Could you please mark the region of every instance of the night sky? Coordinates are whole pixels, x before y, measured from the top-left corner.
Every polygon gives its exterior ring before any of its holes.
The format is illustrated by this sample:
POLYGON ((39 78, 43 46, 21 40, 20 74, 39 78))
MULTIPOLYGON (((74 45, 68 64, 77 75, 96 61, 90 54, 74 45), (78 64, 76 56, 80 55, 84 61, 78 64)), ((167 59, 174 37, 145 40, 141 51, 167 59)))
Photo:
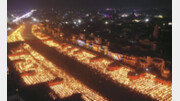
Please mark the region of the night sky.
POLYGON ((9 9, 23 9, 40 8, 74 8, 76 9, 81 8, 85 8, 89 9, 94 8, 104 8, 108 7, 117 8, 154 8, 152 7, 161 8, 171 8, 172 6, 172 0, 7 0, 8 8, 9 9))

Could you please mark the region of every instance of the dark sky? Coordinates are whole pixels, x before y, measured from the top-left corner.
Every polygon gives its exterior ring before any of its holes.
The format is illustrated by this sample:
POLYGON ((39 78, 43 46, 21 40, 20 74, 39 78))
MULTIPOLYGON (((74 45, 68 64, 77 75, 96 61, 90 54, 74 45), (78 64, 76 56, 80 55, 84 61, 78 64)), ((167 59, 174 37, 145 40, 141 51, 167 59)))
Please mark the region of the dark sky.
POLYGON ((171 8, 172 6, 172 0, 7 0, 8 8, 9 9, 20 9, 37 8, 53 8, 51 7, 58 8, 103 8, 107 7, 120 8, 145 8, 150 7, 150 8, 154 7, 165 8, 171 8))

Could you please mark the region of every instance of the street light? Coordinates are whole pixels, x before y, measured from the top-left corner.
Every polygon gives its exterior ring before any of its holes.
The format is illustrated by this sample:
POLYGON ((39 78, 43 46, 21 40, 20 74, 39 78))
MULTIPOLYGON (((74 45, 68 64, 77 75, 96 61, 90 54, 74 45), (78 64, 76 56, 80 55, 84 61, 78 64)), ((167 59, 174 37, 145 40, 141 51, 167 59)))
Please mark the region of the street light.
POLYGON ((12 29, 9 27, 8 27, 7 31, 8 29, 8 31, 12 29))
POLYGON ((149 22, 149 19, 147 18, 146 17, 145 22, 149 22))
POLYGON ((107 21, 105 21, 106 26, 108 24, 110 23, 107 21))
POLYGON ((82 22, 81 19, 78 19, 78 23, 81 23, 82 22))
POLYGON ((172 25, 172 22, 169 22, 168 24, 169 26, 172 25))
POLYGON ((93 19, 91 17, 90 21, 93 22, 93 19))
POLYGON ((34 19, 32 20, 36 22, 38 20, 36 18, 32 18, 34 19))

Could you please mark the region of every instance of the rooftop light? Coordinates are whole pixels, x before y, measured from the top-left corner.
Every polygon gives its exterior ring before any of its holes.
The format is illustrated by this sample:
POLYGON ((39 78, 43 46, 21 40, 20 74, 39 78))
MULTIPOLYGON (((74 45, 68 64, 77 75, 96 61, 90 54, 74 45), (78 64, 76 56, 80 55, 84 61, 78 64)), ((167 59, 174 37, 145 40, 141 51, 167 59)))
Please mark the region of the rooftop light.
POLYGON ((145 22, 149 22, 149 19, 147 18, 146 17, 145 22))
POLYGON ((106 26, 108 24, 110 23, 107 21, 105 21, 106 26))

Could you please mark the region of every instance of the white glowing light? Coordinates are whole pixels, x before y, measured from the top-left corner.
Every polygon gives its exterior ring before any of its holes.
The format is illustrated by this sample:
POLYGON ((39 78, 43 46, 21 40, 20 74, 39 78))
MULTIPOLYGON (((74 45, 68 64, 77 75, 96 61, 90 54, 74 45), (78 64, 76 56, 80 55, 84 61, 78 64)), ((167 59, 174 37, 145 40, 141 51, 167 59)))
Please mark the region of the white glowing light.
POLYGON ((45 21, 48 22, 50 21, 46 19, 45 21))
POLYGON ((90 14, 86 14, 87 18, 89 15, 90 14))
POLYGON ((142 20, 134 19, 133 22, 137 22, 137 23, 141 21, 142 20))
POLYGON ((9 30, 7 31, 12 30, 9 26, 7 30, 9 30))
POLYGON ((149 22, 149 19, 147 18, 146 17, 145 22, 149 22))
POLYGON ((82 22, 79 18, 78 21, 78 23, 81 23, 82 22))
POLYGON ((68 24, 67 20, 65 23, 66 24, 68 24))
POLYGON ((36 22, 38 20, 36 18, 32 18, 34 19, 32 20, 36 22))
POLYGON ((149 71, 149 69, 147 68, 144 70, 149 71))
POLYGON ((14 18, 16 17, 12 14, 10 15, 14 18))
POLYGON ((108 24, 110 23, 107 21, 105 21, 106 26, 108 24))
POLYGON ((162 20, 163 16, 164 15, 156 15, 153 17, 157 18, 161 18, 162 20))
POLYGON ((33 13, 33 12, 37 10, 31 10, 31 11, 25 14, 20 17, 17 17, 17 18, 13 20, 13 22, 17 22, 22 19, 25 18, 26 18, 30 17, 33 13))
POLYGON ((122 14, 121 17, 128 17, 128 15, 126 14, 122 14))
POLYGON ((75 20, 73 23, 76 24, 75 20))
POLYGON ((168 25, 172 25, 172 22, 169 22, 168 25))
POLYGON ((91 22, 93 22, 93 19, 90 19, 91 22))

